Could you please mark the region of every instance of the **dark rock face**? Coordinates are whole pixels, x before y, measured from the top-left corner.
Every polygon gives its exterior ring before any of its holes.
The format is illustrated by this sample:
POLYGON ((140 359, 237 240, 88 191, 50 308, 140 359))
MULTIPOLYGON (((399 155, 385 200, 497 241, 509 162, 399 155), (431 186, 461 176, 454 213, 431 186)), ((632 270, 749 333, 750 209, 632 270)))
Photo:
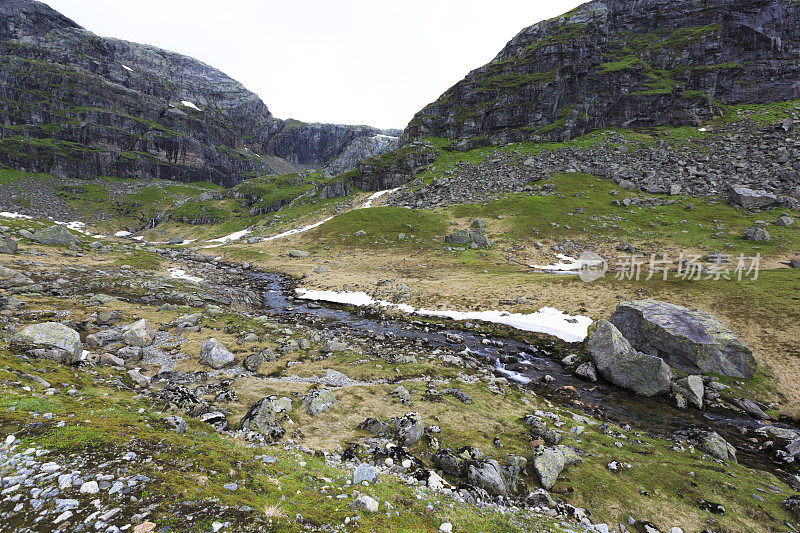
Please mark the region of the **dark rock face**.
POLYGON ((397 130, 381 130, 367 126, 354 126, 331 124, 305 123, 290 119, 282 122, 276 131, 270 135, 267 144, 270 153, 286 159, 293 163, 302 165, 313 164, 322 165, 331 161, 335 174, 349 170, 360 160, 395 148, 401 132, 397 130), (333 165, 333 161, 343 155, 343 151, 347 148, 358 152, 357 146, 350 145, 358 140, 362 144, 375 145, 377 150, 365 145, 362 157, 350 162, 340 161, 333 165))
POLYGON ((399 149, 361 161, 347 177, 347 183, 365 191, 392 189, 406 184, 437 158, 437 150, 432 146, 425 143, 413 143, 399 149))
POLYGON ((259 97, 225 74, 194 59, 154 47, 94 35, 43 4, 30 0, 11 0, 0 5, 0 151, 0 162, 16 169, 73 177, 113 176, 135 178, 158 178, 192 181, 206 180, 229 187, 257 173, 272 174, 292 172, 298 164, 324 164, 340 155, 356 139, 385 133, 374 128, 323 124, 297 126, 299 122, 276 120, 259 97))
POLYGON ((566 140, 594 130, 612 127, 651 127, 661 125, 697 125, 715 112, 709 102, 740 103, 766 103, 800 98, 800 67, 795 59, 800 48, 795 32, 800 19, 800 5, 790 0, 643 0, 639 1, 605 0, 588 3, 560 17, 529 26, 512 39, 492 62, 475 70, 416 115, 404 133, 405 142, 430 136, 463 140, 456 145, 467 149, 479 144, 501 144, 523 140, 566 140))

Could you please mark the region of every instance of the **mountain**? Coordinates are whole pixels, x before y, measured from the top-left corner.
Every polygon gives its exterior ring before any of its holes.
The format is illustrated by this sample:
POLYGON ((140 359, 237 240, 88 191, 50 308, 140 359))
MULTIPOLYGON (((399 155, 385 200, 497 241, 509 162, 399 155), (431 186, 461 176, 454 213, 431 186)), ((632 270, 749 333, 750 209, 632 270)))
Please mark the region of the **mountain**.
POLYGON ((31 0, 4 0, 0 6, 0 137, 0 164, 15 169, 72 177, 114 176, 124 178, 160 178, 184 181, 208 181, 228 187, 257 175, 296 171, 299 165, 323 165, 343 154, 354 141, 366 146, 356 150, 372 156, 379 149, 395 147, 384 138, 398 136, 399 131, 385 132, 372 127, 301 123, 276 119, 259 97, 222 72, 192 58, 150 46, 95 35, 44 4, 31 0))
POLYGON ((475 70, 414 116, 404 135, 404 143, 431 136, 457 140, 456 146, 463 148, 528 140, 567 140, 595 130, 615 127, 642 128, 664 125, 698 125, 715 114, 716 104, 759 103, 800 99, 800 37, 796 31, 800 21, 800 3, 789 0, 606 0, 587 3, 560 17, 535 24, 520 31, 491 62, 475 70))

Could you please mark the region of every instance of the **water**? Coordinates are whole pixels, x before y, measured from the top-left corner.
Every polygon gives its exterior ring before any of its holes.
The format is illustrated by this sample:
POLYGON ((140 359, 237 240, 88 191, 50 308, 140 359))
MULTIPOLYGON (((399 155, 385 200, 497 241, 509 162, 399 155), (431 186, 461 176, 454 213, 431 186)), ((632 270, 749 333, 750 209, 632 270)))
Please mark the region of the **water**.
POLYGON ((532 335, 522 341, 505 338, 489 339, 494 345, 484 345, 486 336, 454 329, 440 328, 377 316, 369 316, 373 311, 363 308, 355 312, 290 298, 294 287, 288 279, 277 274, 258 273, 252 276, 262 290, 265 312, 288 321, 297 321, 323 328, 327 331, 374 339, 378 334, 389 340, 423 344, 430 350, 446 347, 458 351, 465 349, 482 358, 501 373, 559 405, 591 415, 601 420, 629 425, 635 430, 659 437, 668 437, 677 430, 695 426, 715 431, 736 447, 739 462, 753 468, 778 472, 768 452, 758 452, 752 442, 745 440, 740 428, 754 429, 760 427, 761 423, 745 415, 726 410, 700 411, 696 409, 679 409, 671 405, 663 398, 643 398, 601 382, 591 383, 578 379, 559 363, 563 357, 579 350, 579 345, 572 345, 539 335, 532 335), (463 340, 456 344, 448 341, 447 334, 459 336, 463 340), (545 384, 541 379, 546 375, 552 376, 553 382, 545 384))

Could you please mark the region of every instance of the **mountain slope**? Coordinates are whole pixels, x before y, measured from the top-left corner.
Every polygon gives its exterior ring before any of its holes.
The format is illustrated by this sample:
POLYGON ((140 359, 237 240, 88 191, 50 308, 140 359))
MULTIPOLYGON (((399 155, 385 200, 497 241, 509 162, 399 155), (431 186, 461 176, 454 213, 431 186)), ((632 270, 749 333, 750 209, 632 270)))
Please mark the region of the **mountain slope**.
POLYGON ((502 144, 523 140, 565 140, 599 129, 614 127, 650 127, 662 125, 698 125, 715 112, 715 104, 762 103, 800 99, 800 40, 795 30, 800 22, 800 4, 790 0, 717 0, 639 1, 607 0, 588 3, 558 18, 544 21, 522 30, 490 63, 475 70, 416 115, 405 132, 405 142, 432 136, 462 140, 459 145, 467 148, 483 144, 502 144))
POLYGON ((384 133, 376 128, 315 124, 303 130, 287 127, 285 122, 274 118, 260 98, 223 73, 192 58, 146 45, 96 36, 45 5, 31 0, 14 0, 1 6, 0 41, 0 113, 0 163, 11 168, 72 177, 104 176, 175 179, 182 181, 210 181, 227 187, 258 174, 292 172, 300 164, 322 165, 341 153, 355 138, 375 136, 384 133), (313 139, 311 143, 298 140, 298 135, 313 139))

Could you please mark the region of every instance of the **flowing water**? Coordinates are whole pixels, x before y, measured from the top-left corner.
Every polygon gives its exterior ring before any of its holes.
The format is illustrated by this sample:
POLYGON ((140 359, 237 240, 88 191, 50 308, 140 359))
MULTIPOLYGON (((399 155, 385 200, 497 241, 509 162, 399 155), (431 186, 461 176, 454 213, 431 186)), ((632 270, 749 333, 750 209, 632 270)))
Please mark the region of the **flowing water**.
POLYGON ((677 409, 662 398, 646 398, 633 395, 603 382, 590 383, 577 378, 560 364, 560 360, 571 352, 569 344, 535 335, 523 341, 507 339, 489 339, 490 345, 485 344, 486 336, 459 330, 449 329, 378 316, 365 316, 371 311, 362 309, 357 312, 316 304, 291 298, 293 283, 277 274, 258 273, 254 280, 262 290, 265 312, 286 321, 298 321, 323 327, 327 331, 374 339, 379 336, 395 342, 422 343, 430 350, 446 347, 458 351, 465 349, 485 360, 487 365, 495 367, 497 371, 533 390, 538 395, 565 407, 582 411, 599 419, 621 424, 628 424, 635 430, 667 438, 675 431, 693 426, 716 431, 737 448, 738 461, 750 467, 776 472, 777 467, 768 452, 758 451, 752 442, 745 439, 741 430, 758 428, 763 424, 743 414, 727 410, 700 411, 696 409, 677 409), (544 383, 542 378, 546 375, 552 376, 553 382, 544 383), (453 335, 460 337, 461 342, 453 343, 453 335))

